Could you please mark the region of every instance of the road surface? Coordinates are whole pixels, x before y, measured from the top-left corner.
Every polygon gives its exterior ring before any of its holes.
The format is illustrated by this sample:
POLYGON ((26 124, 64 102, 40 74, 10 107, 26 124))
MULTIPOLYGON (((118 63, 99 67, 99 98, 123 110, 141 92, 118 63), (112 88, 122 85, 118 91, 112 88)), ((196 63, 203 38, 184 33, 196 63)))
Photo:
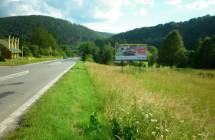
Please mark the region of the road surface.
POLYGON ((49 83, 54 79, 60 75, 64 71, 76 63, 77 59, 73 58, 75 59, 57 60, 41 63, 27 65, 12 67, 0 67, 0 123, 2 122, 9 116, 27 101, 36 94, 49 83))

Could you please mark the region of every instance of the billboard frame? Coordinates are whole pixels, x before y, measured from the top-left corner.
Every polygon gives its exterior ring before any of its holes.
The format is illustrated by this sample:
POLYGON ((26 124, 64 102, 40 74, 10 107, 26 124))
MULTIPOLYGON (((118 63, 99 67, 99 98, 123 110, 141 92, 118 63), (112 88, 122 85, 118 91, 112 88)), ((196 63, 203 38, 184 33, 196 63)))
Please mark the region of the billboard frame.
POLYGON ((131 44, 125 43, 127 44, 121 44, 115 43, 115 61, 121 61, 122 71, 123 73, 124 61, 139 61, 139 69, 141 72, 142 62, 142 61, 146 61, 147 59, 147 46, 149 45, 145 44, 131 44), (120 46, 126 46, 130 47, 135 46, 133 47, 137 46, 142 47, 140 46, 144 47, 146 52, 144 53, 146 53, 144 57, 141 59, 124 59, 118 60, 116 59, 117 51, 117 47, 119 47, 120 46))

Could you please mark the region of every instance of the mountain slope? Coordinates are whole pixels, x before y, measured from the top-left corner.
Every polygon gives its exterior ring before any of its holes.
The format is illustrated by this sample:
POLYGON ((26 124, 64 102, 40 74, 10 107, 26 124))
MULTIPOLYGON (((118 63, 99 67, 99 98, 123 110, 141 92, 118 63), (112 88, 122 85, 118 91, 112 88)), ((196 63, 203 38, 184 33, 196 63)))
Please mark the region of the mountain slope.
POLYGON ((109 37, 110 35, 106 33, 97 32, 87 28, 81 25, 73 24, 68 21, 51 17, 45 16, 39 16, 33 15, 31 16, 20 16, 10 17, 0 18, 0 37, 6 37, 9 35, 19 36, 21 38, 26 40, 30 40, 32 34, 32 30, 37 26, 43 26, 47 31, 51 33, 55 36, 59 43, 66 44, 76 43, 82 41, 93 40, 95 39, 109 37))
POLYGON ((184 39, 185 46, 189 49, 193 49, 196 45, 197 41, 200 37, 215 35, 215 16, 210 16, 208 15, 206 16, 192 19, 188 21, 184 22, 180 22, 178 23, 172 22, 165 24, 160 24, 156 26, 150 27, 145 27, 136 29, 126 32, 115 35, 110 38, 114 41, 126 41, 129 43, 145 43, 160 46, 160 43, 168 33, 169 32, 174 29, 178 29, 181 33, 184 39))

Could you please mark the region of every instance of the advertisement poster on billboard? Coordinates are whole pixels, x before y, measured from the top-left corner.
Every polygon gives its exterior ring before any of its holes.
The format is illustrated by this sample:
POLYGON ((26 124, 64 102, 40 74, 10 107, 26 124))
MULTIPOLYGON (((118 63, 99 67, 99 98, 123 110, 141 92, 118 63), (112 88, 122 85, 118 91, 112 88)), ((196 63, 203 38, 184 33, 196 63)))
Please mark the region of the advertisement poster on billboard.
POLYGON ((115 60, 118 61, 125 61, 123 60, 132 61, 138 61, 147 60, 147 45, 145 44, 119 44, 115 46, 116 51, 115 60))

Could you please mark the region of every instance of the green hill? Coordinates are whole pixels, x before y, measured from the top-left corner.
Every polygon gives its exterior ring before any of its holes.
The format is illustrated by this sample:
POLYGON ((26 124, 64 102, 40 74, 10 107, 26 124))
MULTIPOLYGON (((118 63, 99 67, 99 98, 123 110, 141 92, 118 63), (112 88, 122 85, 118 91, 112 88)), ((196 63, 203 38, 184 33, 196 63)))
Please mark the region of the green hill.
POLYGON ((37 26, 43 26, 48 32, 52 33, 60 44, 69 44, 76 43, 82 41, 92 40, 97 39, 110 37, 112 35, 108 33, 97 32, 87 28, 81 25, 74 24, 68 21, 56 18, 45 16, 40 16, 32 15, 30 16, 20 16, 8 17, 0 18, 0 37, 4 38, 9 36, 10 35, 18 36, 22 39, 26 40, 27 41, 31 39, 33 29, 37 26))
POLYGON ((172 22, 164 24, 160 24, 156 26, 139 28, 126 32, 121 33, 113 36, 111 38, 112 41, 126 41, 129 43, 145 43, 160 46, 160 43, 168 33, 169 32, 174 29, 178 29, 181 33, 184 39, 185 44, 186 48, 191 49, 195 47, 197 42, 200 37, 215 35, 215 16, 213 16, 207 15, 207 16, 191 19, 189 21, 174 23, 176 22, 172 22))

